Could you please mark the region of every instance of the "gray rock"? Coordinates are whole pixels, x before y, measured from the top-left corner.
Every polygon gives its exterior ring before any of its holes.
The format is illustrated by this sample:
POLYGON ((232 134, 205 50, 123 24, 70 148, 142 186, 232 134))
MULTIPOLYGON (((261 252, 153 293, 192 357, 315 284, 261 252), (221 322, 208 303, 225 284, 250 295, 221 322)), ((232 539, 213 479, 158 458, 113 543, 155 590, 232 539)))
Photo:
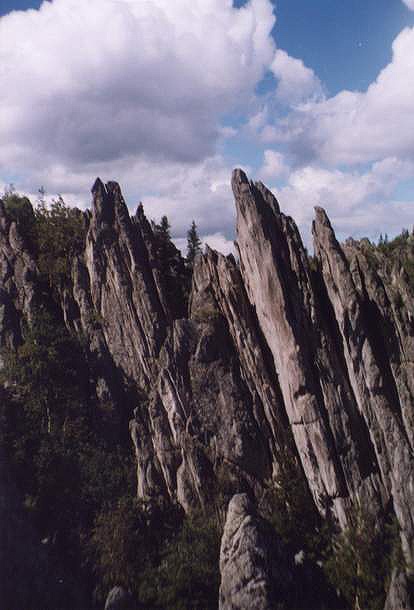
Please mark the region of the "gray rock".
POLYGON ((219 610, 269 610, 273 608, 272 597, 272 583, 271 558, 268 549, 269 542, 265 535, 259 518, 255 516, 253 507, 246 494, 238 494, 233 497, 229 505, 221 544, 220 563, 221 583, 219 597, 219 610))
POLYGON ((0 346, 15 349, 21 340, 21 325, 23 316, 30 322, 35 308, 39 301, 38 286, 38 272, 34 258, 29 250, 28 245, 20 234, 16 223, 9 218, 3 204, 0 199, 0 346))
POLYGON ((99 319, 105 322, 101 326, 105 340, 115 365, 121 369, 127 377, 133 380, 142 387, 148 388, 156 373, 156 360, 166 334, 167 314, 163 307, 155 280, 149 263, 147 247, 137 224, 132 221, 118 184, 111 182, 105 186, 98 178, 93 188, 93 209, 87 238, 84 258, 89 277, 90 294, 94 309, 99 319))
POLYGON ((388 495, 392 497, 396 515, 400 524, 403 547, 408 562, 412 563, 414 555, 414 505, 412 501, 414 489, 414 463, 412 449, 402 415, 402 410, 386 351, 379 348, 378 335, 381 332, 358 289, 349 263, 336 239, 328 218, 323 209, 316 207, 316 219, 313 226, 316 255, 320 262, 327 293, 330 299, 341 336, 342 347, 345 364, 358 408, 365 421, 376 457, 382 483, 388 495))
MULTIPOLYGON (((161 496, 182 505, 186 512, 209 503, 222 489, 235 493, 249 489, 257 498, 277 477, 281 462, 287 457, 299 460, 315 506, 323 516, 331 511, 344 529, 354 508, 362 506, 380 522, 391 505, 399 521, 405 557, 412 562, 414 556, 414 292, 400 263, 391 264, 366 240, 349 240, 341 247, 324 211, 318 207, 314 224, 315 258, 310 261, 293 220, 282 213, 274 195, 261 183, 251 183, 243 172, 235 170, 232 181, 237 211, 237 242, 240 264, 209 249, 195 262, 188 317, 176 320, 179 308, 168 301, 157 260, 154 235, 141 207, 131 218, 118 185, 97 180, 93 188, 93 208, 83 216, 87 233, 84 251, 73 261, 71 276, 59 292, 62 312, 67 328, 87 340, 91 372, 99 401, 124 409, 127 387, 137 406, 130 428, 137 464, 137 495, 144 500, 161 496)), ((35 257, 0 203, 0 346, 13 349, 20 343, 22 324, 30 320, 41 299, 35 257)), ((260 541, 243 501, 236 499, 227 519, 240 526, 226 526, 229 554, 240 529, 252 543, 260 541)))
POLYGON ((384 610, 412 610, 413 607, 411 603, 407 585, 407 577, 402 573, 394 569, 385 605, 384 610))
POLYGON ((240 256, 241 272, 249 299, 256 312, 260 327, 271 353, 279 380, 284 406, 306 477, 315 502, 323 515, 330 505, 341 524, 346 525, 348 511, 354 497, 365 497, 374 508, 381 505, 382 489, 375 471, 376 466, 365 440, 368 436, 366 426, 359 413, 347 375, 342 366, 342 355, 336 351, 337 341, 335 323, 329 324, 330 305, 316 289, 308 258, 293 220, 282 214, 275 198, 261 183, 252 184, 241 170, 235 170, 232 182, 237 211, 237 244, 240 256))
POLYGON ((132 610, 132 604, 131 595, 121 587, 114 587, 109 593, 106 600, 105 606, 105 610, 132 610))

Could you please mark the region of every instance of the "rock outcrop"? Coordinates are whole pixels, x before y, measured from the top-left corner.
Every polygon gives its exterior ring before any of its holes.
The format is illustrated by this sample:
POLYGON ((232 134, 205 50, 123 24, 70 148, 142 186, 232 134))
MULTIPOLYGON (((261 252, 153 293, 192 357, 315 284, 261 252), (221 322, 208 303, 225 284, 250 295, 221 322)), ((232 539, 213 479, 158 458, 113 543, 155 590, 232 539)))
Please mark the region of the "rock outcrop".
POLYGON ((413 606, 410 599, 407 580, 405 574, 395 569, 392 575, 391 582, 385 605, 384 610, 412 610, 413 606))
MULTIPOLYGON (((219 610, 246 610, 252 608, 259 610, 271 610, 276 607, 273 591, 275 580, 272 573, 272 559, 269 547, 269 540, 263 523, 255 514, 254 509, 246 494, 238 494, 233 497, 229 505, 221 544, 220 561, 221 584, 219 598, 219 610)), ((283 569, 287 572, 286 562, 283 569)))
POLYGON ((349 496, 362 495, 376 504, 381 502, 382 486, 376 475, 375 466, 365 441, 367 430, 358 412, 350 385, 342 366, 342 354, 337 351, 337 336, 328 325, 331 315, 329 302, 318 293, 308 258, 293 220, 281 213, 276 198, 260 183, 252 185, 241 171, 236 170, 232 176, 237 210, 237 244, 240 256, 241 271, 249 298, 256 311, 259 323, 272 354, 279 378, 286 411, 303 467, 317 506, 324 512, 331 504, 341 524, 345 524, 349 496))
MULTIPOLYGON (((86 341, 97 398, 126 412, 137 461, 137 495, 144 501, 162 496, 181 505, 185 511, 207 506, 224 487, 229 494, 247 492, 259 500, 265 488, 274 485, 284 460, 294 460, 314 502, 308 509, 332 516, 343 530, 351 523, 355 510, 369 511, 379 527, 394 514, 398 520, 405 559, 414 564, 414 289, 403 267, 396 262, 392 266, 378 253, 353 240, 339 244, 325 212, 317 207, 313 230, 315 257, 309 258, 293 219, 283 214, 275 197, 262 183, 252 183, 241 170, 235 170, 232 181, 237 213, 237 248, 239 261, 208 249, 195 262, 187 316, 187 300, 171 299, 157 260, 154 232, 141 206, 132 218, 117 184, 95 181, 92 211, 82 213, 86 234, 84 248, 72 261, 71 276, 58 289, 60 311, 68 329, 86 341)), ((242 608, 237 596, 256 596, 250 607, 270 607, 265 546, 245 495, 236 495, 230 505, 222 548, 221 608, 242 608), (235 571, 235 564, 255 583, 248 591, 235 571), (256 555, 261 567, 254 576, 251 556, 256 555)), ((21 330, 45 295, 40 291, 36 256, 0 201, 0 346, 13 350, 21 340, 21 330)), ((394 608, 396 595, 390 594, 387 608, 394 608)))
MULTIPOLYGON (((0 199, 0 346, 12 349, 16 347, 21 339, 21 324, 23 319, 31 320, 34 308, 38 299, 37 270, 33 255, 18 229, 17 223, 7 215, 3 203, 0 199)), ((33 214, 29 201, 27 204, 33 214)))
POLYGON ((326 214, 321 208, 317 208, 313 230, 315 242, 315 253, 320 263, 327 292, 332 305, 340 334, 345 365, 358 409, 364 419, 370 438, 370 445, 375 453, 381 483, 388 497, 392 498, 396 514, 401 527, 404 550, 409 561, 413 561, 414 543, 414 528, 412 494, 414 490, 414 464, 412 448, 402 414, 402 407, 385 347, 381 343, 384 320, 380 308, 376 304, 375 296, 380 296, 380 303, 385 301, 381 293, 368 295, 364 289, 365 279, 359 271, 360 293, 357 288, 349 263, 335 236, 326 214))
POLYGON ((132 602, 131 595, 121 587, 114 587, 108 594, 105 605, 105 610, 132 610, 132 602))

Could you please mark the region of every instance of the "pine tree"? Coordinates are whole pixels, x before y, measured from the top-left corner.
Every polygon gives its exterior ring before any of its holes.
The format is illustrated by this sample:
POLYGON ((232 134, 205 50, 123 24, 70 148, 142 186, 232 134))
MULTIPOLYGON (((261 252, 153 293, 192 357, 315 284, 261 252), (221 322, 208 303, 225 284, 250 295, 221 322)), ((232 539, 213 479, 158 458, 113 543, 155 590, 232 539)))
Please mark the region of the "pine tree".
POLYGON ((164 215, 159 224, 153 224, 153 228, 159 267, 163 275, 168 275, 170 272, 172 261, 174 257, 174 250, 171 238, 170 230, 171 226, 167 217, 164 215))
POLYGON ((161 275, 173 316, 177 319, 186 316, 188 295, 187 294, 187 280, 186 282, 187 271, 181 254, 172 241, 170 231, 171 226, 168 220, 167 216, 163 216, 159 224, 152 223, 155 245, 155 253, 157 258, 158 268, 161 273, 161 275))
POLYGON ((187 233, 187 255, 186 259, 188 267, 192 268, 194 264, 194 261, 197 255, 201 253, 202 249, 202 243, 199 237, 196 224, 193 219, 190 229, 187 233))

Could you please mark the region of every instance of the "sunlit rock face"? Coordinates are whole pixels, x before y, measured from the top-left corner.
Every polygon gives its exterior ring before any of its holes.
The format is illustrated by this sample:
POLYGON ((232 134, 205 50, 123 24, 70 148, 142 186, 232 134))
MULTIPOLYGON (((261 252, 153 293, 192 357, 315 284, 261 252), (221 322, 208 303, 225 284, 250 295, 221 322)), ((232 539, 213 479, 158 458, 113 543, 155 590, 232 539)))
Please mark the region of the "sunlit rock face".
POLYGON ((229 504, 221 545, 220 560, 221 584, 219 598, 219 610, 244 610, 248 608, 255 608, 259 610, 271 610, 274 606, 272 564, 266 532, 264 525, 256 515, 253 507, 246 494, 237 494, 232 499, 229 504))
MULTIPOLYGON (((308 257, 293 219, 283 214, 273 194, 261 183, 252 183, 241 170, 234 170, 232 183, 237 213, 237 260, 208 249, 196 259, 189 298, 174 303, 167 293, 156 253, 154 232, 141 207, 131 218, 118 184, 95 181, 92 211, 83 213, 85 236, 84 250, 74 258, 68 282, 58 288, 58 302, 65 325, 87 345, 92 376, 98 399, 122 411, 129 423, 137 470, 137 496, 145 502, 160 498, 177 503, 187 512, 196 508, 213 506, 218 494, 239 498, 230 507, 221 551, 226 572, 234 536, 228 532, 246 491, 254 502, 260 499, 264 489, 277 479, 283 460, 293 460, 309 491, 309 509, 332 517, 345 529, 357 507, 370 512, 379 526, 394 513, 400 527, 405 557, 412 565, 414 540, 414 293, 401 264, 388 268, 379 250, 368 255, 363 243, 351 240, 339 245, 324 209, 317 208, 313 229, 315 257, 308 257)), ((36 308, 48 299, 40 288, 36 257, 1 203, 0 208, 0 343, 10 349, 20 343, 23 323, 29 323, 36 308)), ((221 608, 230 607, 233 585, 224 585, 221 608)), ((263 608, 268 597, 263 587, 263 608)))

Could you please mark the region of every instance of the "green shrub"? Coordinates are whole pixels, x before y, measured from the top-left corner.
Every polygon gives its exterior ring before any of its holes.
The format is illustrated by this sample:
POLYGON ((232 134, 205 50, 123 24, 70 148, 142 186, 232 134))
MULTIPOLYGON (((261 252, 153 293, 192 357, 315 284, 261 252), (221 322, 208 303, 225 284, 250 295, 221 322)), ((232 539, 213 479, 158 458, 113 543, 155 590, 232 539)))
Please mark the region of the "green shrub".
POLYGON ((83 250, 84 246, 86 231, 83 215, 78 209, 67 206, 62 198, 58 197, 48 207, 43 199, 35 210, 35 244, 38 267, 48 280, 50 285, 58 285, 69 278, 73 258, 83 250))
POLYGON ((12 221, 15 221, 18 226, 21 235, 27 239, 31 239, 35 222, 35 215, 31 204, 28 198, 21 196, 12 190, 7 190, 2 199, 6 212, 9 217, 12 221))
POLYGON ((146 571, 143 582, 140 588, 140 600, 146 608, 177 610, 217 610, 220 579, 219 569, 220 533, 216 519, 200 513, 195 515, 187 517, 178 533, 167 543, 162 551, 159 565, 146 571))
POLYGON ((365 610, 382 610, 392 571, 394 567, 402 568, 403 564, 398 525, 394 519, 384 527, 378 526, 368 511, 357 510, 353 517, 353 525, 344 532, 333 536, 324 566, 328 578, 334 587, 338 589, 353 608, 358 599, 359 607, 365 610))

